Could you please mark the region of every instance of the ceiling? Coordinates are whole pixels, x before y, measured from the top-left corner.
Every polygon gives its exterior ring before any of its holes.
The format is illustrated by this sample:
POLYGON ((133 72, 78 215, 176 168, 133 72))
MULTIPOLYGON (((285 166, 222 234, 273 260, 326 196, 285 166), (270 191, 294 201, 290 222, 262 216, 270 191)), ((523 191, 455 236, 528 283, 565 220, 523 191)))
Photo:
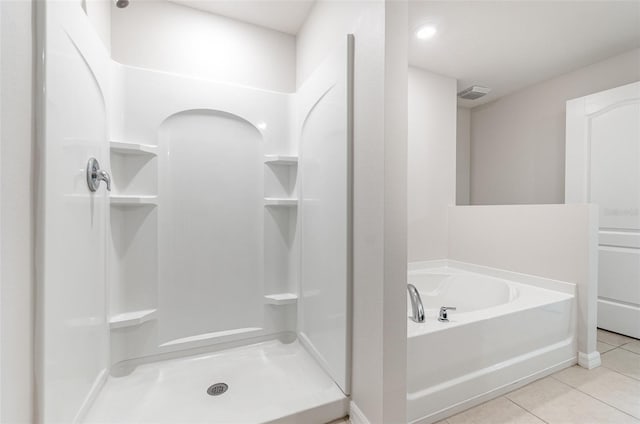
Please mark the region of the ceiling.
MULTIPOLYGON (((491 93, 477 100, 459 100, 459 105, 469 107, 477 106, 536 83, 552 78, 640 46, 640 0, 622 1, 611 0, 595 1, 571 0, 560 1, 526 0, 511 1, 473 0, 409 0, 409 63, 415 66, 457 79, 459 91, 473 84, 491 87, 491 93), (431 40, 418 40, 414 35, 415 29, 426 23, 436 24, 438 33, 431 40)), ((168 0, 175 3, 243 21, 294 35, 299 31, 316 0, 168 0)))
POLYGON ((315 0, 235 0, 231 1, 213 0, 168 0, 174 3, 209 12, 294 35, 298 32, 308 15, 315 0))
POLYGON ((458 79, 459 91, 473 84, 491 87, 491 93, 475 101, 459 100, 461 106, 473 107, 490 101, 535 83, 543 81, 640 46, 640 1, 409 1, 409 29, 410 33, 409 62, 415 66, 458 79), (431 40, 419 40, 414 36, 415 29, 426 23, 436 24, 438 33, 431 40))

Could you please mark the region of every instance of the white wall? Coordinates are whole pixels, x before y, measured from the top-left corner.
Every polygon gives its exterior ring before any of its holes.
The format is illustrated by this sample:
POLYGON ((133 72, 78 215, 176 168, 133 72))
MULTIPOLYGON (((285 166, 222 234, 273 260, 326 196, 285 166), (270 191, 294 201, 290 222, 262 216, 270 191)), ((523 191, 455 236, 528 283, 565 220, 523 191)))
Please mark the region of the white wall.
POLYGON ((361 412, 373 423, 387 423, 406 422, 406 208, 406 112, 407 16, 406 3, 380 0, 361 2, 319 0, 297 37, 297 73, 299 86, 347 33, 355 34, 354 107, 354 244, 352 400, 359 410, 351 409, 352 417, 361 412))
POLYGON ((345 34, 354 32, 357 22, 366 11, 368 6, 372 7, 376 2, 369 5, 356 1, 331 2, 320 0, 313 8, 297 35, 296 48, 296 86, 299 87, 321 63, 332 49, 342 41, 345 34))
POLYGON ((597 248, 597 209, 595 205, 585 204, 568 205, 512 205, 490 206, 462 206, 449 208, 449 259, 549 278, 577 284, 578 300, 578 351, 584 354, 596 353, 597 248))
POLYGON ((471 204, 539 204, 564 202, 565 124, 565 104, 567 100, 640 80, 640 48, 532 86, 488 104, 471 109, 471 204))
POLYGON ((470 172, 471 160, 470 156, 471 150, 471 110, 468 108, 457 107, 457 121, 456 140, 457 144, 456 153, 456 205, 468 205, 470 202, 470 172))
POLYGON ((110 52, 111 46, 111 8, 114 3, 114 0, 81 0, 86 13, 92 26, 105 46, 106 50, 110 52))
POLYGON ((111 50, 113 59, 123 64, 176 73, 213 80, 236 83, 253 87, 292 93, 295 89, 295 37, 291 35, 159 0, 145 1, 131 1, 129 7, 122 9, 112 6, 111 50))
MULTIPOLYGON (((384 243, 383 318, 383 377, 381 390, 383 395, 382 423, 407 422, 406 400, 407 388, 407 351, 406 289, 408 256, 407 249, 407 206, 408 192, 407 188, 408 112, 408 2, 401 0, 385 0, 384 117, 384 243)), ((366 127, 371 117, 356 114, 356 143, 362 144, 367 139, 359 136, 359 129, 366 127)), ((368 313, 359 316, 362 332, 368 325, 368 313)), ((356 57, 356 79, 364 75, 365 69, 358 66, 356 57)), ((354 209, 354 213, 366 213, 366 204, 356 204, 359 208, 354 209)), ((366 100, 359 96, 356 83, 356 105, 361 104, 366 100)), ((361 279, 359 295, 363 295, 366 281, 361 279)), ((355 363, 367 354, 367 350, 360 350, 360 357, 354 357, 355 363)), ((362 261, 358 264, 360 269, 370 266, 369 262, 362 261)), ((373 189, 371 177, 368 186, 373 189)), ((360 374, 361 384, 366 382, 360 374)), ((356 155, 364 149, 356 149, 356 155)), ((356 191, 362 185, 355 184, 356 191)), ((362 174, 356 174, 362 181, 362 174)))
POLYGON ((456 204, 456 80, 410 66, 408 82, 408 120, 409 124, 408 137, 408 256, 409 262, 447 258, 447 221, 448 207, 456 204))
POLYGON ((33 63, 32 2, 3 2, 0 5, 0 185, 0 388, 0 423, 32 423, 33 388, 33 247, 32 190, 33 186, 32 165, 33 141, 33 109, 32 105, 33 63))

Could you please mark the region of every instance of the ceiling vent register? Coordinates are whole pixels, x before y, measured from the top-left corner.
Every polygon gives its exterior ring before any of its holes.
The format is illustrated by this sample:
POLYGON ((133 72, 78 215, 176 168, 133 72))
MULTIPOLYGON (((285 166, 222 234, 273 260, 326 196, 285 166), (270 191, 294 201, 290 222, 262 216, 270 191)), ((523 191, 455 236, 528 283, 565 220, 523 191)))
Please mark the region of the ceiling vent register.
POLYGON ((473 85, 461 91, 457 94, 459 98, 470 100, 474 100, 484 96, 489 93, 492 89, 483 86, 473 85))

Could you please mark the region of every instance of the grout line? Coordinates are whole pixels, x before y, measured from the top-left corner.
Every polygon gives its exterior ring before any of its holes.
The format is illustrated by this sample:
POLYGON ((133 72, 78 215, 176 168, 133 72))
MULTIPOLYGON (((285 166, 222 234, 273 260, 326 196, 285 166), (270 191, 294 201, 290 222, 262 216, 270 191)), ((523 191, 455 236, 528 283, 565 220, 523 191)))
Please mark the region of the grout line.
POLYGON ((611 405, 603 400, 597 398, 593 396, 588 393, 582 391, 582 390, 575 388, 571 387, 574 389, 581 393, 582 393, 601 403, 626 415, 633 418, 635 420, 639 420, 640 418, 632 415, 612 405, 611 405))
MULTIPOLYGON (((515 405, 519 408, 523 410, 527 413, 537 418, 543 422, 547 424, 549 424, 549 422, 540 417, 531 411, 530 411, 509 398, 505 395, 503 397, 515 405)), ((522 386, 525 387, 527 386, 522 386)))
POLYGON ((620 346, 616 346, 609 343, 598 340, 599 343, 606 345, 612 347, 604 352, 599 352, 602 356, 605 352, 606 353, 619 347, 620 346))
POLYGON ((630 352, 640 356, 640 353, 636 352, 633 351, 625 348, 624 346, 628 346, 626 345, 630 344, 634 342, 631 342, 624 344, 618 347, 628 352, 630 352))
MULTIPOLYGON (((600 339, 597 339, 597 342, 603 343, 616 348, 621 346, 621 344, 615 344, 609 341, 604 341, 600 339)), ((624 342, 623 344, 625 344, 624 342)))
MULTIPOLYGON (((622 413, 635 419, 635 420, 639 420, 640 418, 630 414, 620 409, 615 406, 610 404, 605 401, 594 396, 584 391, 577 387, 572 386, 556 378, 555 373, 550 376, 560 383, 565 385, 572 389, 577 391, 601 403, 622 413)), ((636 381, 634 378, 607 367, 603 367, 606 369, 619 374, 625 377, 631 378, 636 381)))
POLYGON ((622 334, 613 332, 599 328, 596 329, 600 332, 601 332, 619 336, 621 336, 625 338, 630 340, 624 342, 621 344, 617 345, 613 345, 612 343, 601 340, 599 339, 601 338, 597 337, 597 341, 618 347, 622 346, 622 345, 630 343, 634 341, 640 341, 640 339, 638 339, 622 334))
MULTIPOLYGON (((601 366, 613 372, 615 372, 624 376, 632 379, 640 382, 640 378, 635 377, 624 373, 618 370, 611 368, 607 366, 603 363, 601 363, 601 366)), ((620 347, 616 347, 616 348, 606 352, 607 353, 600 355, 603 356, 618 349, 621 349, 627 352, 629 352, 637 355, 640 356, 640 355, 634 352, 629 351, 620 347)))

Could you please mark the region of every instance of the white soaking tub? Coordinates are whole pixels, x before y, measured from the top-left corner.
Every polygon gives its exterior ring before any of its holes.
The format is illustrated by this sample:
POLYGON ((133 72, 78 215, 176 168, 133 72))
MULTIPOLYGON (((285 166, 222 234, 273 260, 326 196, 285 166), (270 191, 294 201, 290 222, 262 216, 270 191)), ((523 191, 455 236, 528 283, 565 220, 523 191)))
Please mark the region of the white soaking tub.
MULTIPOLYGON (((431 423, 475 405, 577 362, 575 285, 563 282, 451 261, 434 261, 410 264, 407 282, 415 285, 421 296, 426 316, 425 323, 416 323, 408 319, 407 371, 408 401, 408 417, 410 423, 431 423), (457 307, 448 313, 449 322, 441 322, 437 319, 440 306, 457 307)), ((408 298, 408 314, 412 307, 408 298)))

